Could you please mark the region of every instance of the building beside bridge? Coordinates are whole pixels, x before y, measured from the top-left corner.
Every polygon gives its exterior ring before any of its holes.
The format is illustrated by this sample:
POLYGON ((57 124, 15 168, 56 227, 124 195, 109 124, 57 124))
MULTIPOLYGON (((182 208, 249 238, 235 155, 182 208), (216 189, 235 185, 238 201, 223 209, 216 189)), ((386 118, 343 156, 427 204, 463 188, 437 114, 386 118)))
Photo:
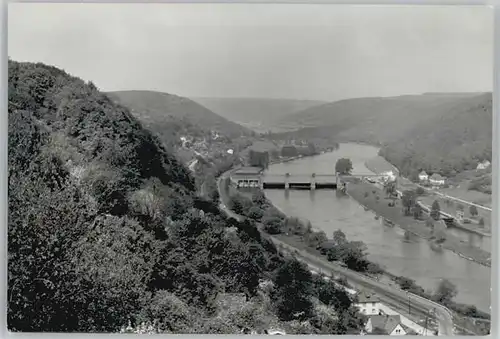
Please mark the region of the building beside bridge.
POLYGON ((254 167, 250 166, 248 167, 243 167, 233 172, 230 177, 231 183, 235 186, 239 188, 244 187, 261 187, 261 176, 263 169, 260 167, 254 167))

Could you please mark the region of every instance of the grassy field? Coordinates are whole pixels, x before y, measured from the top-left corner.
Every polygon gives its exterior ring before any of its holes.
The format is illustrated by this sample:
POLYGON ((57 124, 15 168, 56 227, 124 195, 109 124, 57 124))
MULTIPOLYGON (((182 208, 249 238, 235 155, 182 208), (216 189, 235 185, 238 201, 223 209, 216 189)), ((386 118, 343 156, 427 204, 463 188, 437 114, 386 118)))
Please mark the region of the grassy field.
POLYGON ((472 202, 486 207, 491 208, 492 200, 492 195, 480 192, 473 190, 467 190, 467 184, 468 183, 464 182, 457 187, 445 188, 439 190, 441 193, 464 200, 472 202))
MULTIPOLYGON (((441 210, 452 215, 456 215, 458 205, 462 204, 464 208, 465 217, 471 219, 472 223, 463 225, 463 226, 479 233, 488 235, 491 234, 492 216, 490 211, 478 208, 478 216, 474 218, 470 213, 469 206, 464 203, 457 202, 440 196, 429 191, 429 193, 419 198, 425 204, 431 206, 436 199, 440 205, 441 210), (477 225, 481 217, 484 221, 484 227, 477 225)), ((467 189, 469 181, 476 176, 475 171, 458 177, 461 183, 455 187, 436 190, 436 192, 491 208, 491 195, 480 192, 467 189)), ((372 171, 378 174, 390 170, 398 172, 397 168, 391 164, 381 156, 378 156, 365 162, 365 166, 372 171)), ((410 189, 416 189, 418 186, 405 178, 398 177, 398 189, 402 191, 410 189)))
MULTIPOLYGON (((401 201, 396 201, 396 205, 393 207, 388 206, 389 200, 385 199, 385 193, 380 189, 368 183, 360 182, 362 183, 350 183, 348 189, 349 195, 367 208, 373 211, 379 215, 393 222, 403 229, 425 239, 432 239, 432 234, 431 229, 426 226, 424 221, 415 220, 412 216, 405 216, 402 212, 401 201), (379 198, 377 201, 377 195, 379 198)), ((490 262, 491 254, 479 248, 471 246, 465 243, 459 238, 448 233, 446 240, 440 246, 486 266, 490 266, 490 262)))
MULTIPOLYGON (((437 200, 442 211, 451 215, 456 215, 459 204, 464 206, 464 217, 471 219, 471 223, 461 225, 464 227, 472 230, 478 233, 487 235, 491 235, 492 216, 490 211, 479 208, 477 208, 478 212, 478 216, 474 218, 470 215, 469 205, 449 199, 434 193, 435 192, 448 195, 457 198, 468 201, 467 196, 455 194, 461 192, 455 189, 454 194, 450 193, 445 189, 441 189, 437 190, 427 190, 425 195, 420 196, 419 199, 425 204, 430 206, 437 200), (480 226, 478 223, 481 217, 484 221, 484 227, 480 226)), ((398 178, 398 189, 402 191, 412 189, 416 189, 418 186, 407 179, 403 178, 398 178)), ((467 191, 471 194, 475 191, 467 191)), ((474 192, 478 194, 483 194, 479 192, 474 192)))

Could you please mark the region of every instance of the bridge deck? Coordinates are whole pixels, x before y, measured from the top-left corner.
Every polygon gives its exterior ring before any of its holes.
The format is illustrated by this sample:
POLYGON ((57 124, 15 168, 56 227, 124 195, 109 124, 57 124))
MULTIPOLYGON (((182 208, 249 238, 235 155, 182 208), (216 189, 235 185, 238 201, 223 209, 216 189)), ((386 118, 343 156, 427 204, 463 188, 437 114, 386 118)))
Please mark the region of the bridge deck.
MULTIPOLYGON (((310 183, 313 179, 312 174, 299 174, 291 173, 287 178, 286 174, 278 173, 264 173, 261 178, 263 183, 283 183, 287 180, 290 184, 297 183, 310 183)), ((337 183, 337 174, 315 174, 314 180, 317 184, 326 183, 337 183)), ((339 176, 339 179, 346 178, 379 177, 379 175, 369 174, 352 174, 354 175, 339 176)))

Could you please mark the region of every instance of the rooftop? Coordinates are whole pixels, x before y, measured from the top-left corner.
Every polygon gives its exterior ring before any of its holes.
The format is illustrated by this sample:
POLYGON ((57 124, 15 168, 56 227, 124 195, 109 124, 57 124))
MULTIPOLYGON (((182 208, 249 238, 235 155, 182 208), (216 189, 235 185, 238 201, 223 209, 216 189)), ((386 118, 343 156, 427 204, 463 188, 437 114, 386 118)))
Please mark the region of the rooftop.
POLYGON ((440 175, 441 174, 435 173, 429 178, 432 179, 437 180, 441 180, 445 179, 440 175))
POLYGON ((372 323, 372 327, 373 329, 377 328, 383 330, 388 334, 392 333, 398 324, 400 324, 401 320, 400 315, 374 315, 376 316, 371 316, 370 319, 372 323))
POLYGON ((365 293, 363 292, 358 295, 358 303, 375 303, 380 301, 380 300, 375 294, 365 293))
POLYGON ((259 174, 262 172, 262 168, 260 167, 252 167, 248 166, 250 167, 243 167, 232 173, 235 174, 241 174, 259 174))

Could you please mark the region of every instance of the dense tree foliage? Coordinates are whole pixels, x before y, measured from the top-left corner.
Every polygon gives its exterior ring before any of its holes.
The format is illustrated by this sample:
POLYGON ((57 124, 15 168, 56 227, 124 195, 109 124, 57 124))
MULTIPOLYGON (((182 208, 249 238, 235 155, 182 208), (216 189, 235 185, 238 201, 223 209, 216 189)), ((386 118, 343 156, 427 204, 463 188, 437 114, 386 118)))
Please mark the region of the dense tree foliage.
POLYGON ((406 215, 411 215, 411 211, 414 206, 415 206, 416 202, 416 195, 415 191, 411 190, 404 190, 402 196, 402 202, 404 209, 405 216, 406 215))
POLYGON ((470 205, 469 210, 469 211, 472 217, 473 215, 474 217, 478 215, 478 211, 476 206, 474 205, 470 205))
POLYGON ((434 295, 434 299, 438 302, 446 305, 447 304, 452 301, 452 300, 457 294, 457 289, 455 285, 451 282, 445 279, 440 282, 434 295))
POLYGON ((342 159, 338 159, 335 165, 335 171, 336 173, 345 174, 350 174, 351 170, 352 172, 353 166, 351 160, 347 158, 340 158, 342 159))
POLYGON ((257 151, 250 149, 249 153, 248 154, 248 163, 250 166, 254 166, 263 168, 267 168, 269 164, 270 156, 269 157, 269 152, 265 151, 257 151))
POLYGON ((279 317, 285 320, 297 319, 302 320, 309 318, 312 314, 313 310, 313 305, 310 298, 312 291, 312 276, 310 271, 306 265, 301 263, 296 260, 287 260, 284 264, 278 271, 274 280, 275 290, 273 298, 277 308, 279 317))
MULTIPOLYGON (((86 332, 119 331, 129 324, 140 332, 238 333, 245 322, 240 318, 221 318, 218 299, 229 293, 244 293, 248 301, 259 297, 259 281, 276 275, 277 288, 273 296, 277 311, 284 318, 294 316, 296 310, 304 311, 298 318, 310 321, 317 316, 312 306, 311 275, 308 269, 284 259, 271 242, 261 235, 255 223, 226 218, 219 210, 213 195, 206 199, 198 194, 192 174, 167 150, 159 139, 149 132, 124 108, 114 103, 94 87, 51 66, 9 61, 9 209, 8 232, 8 328, 13 331, 73 331, 86 332), (294 283, 290 285, 284 282, 290 277, 294 283)), ((348 323, 357 323, 357 313, 341 313, 348 323)), ((213 177, 206 189, 211 193, 214 184, 213 177)), ((328 327, 334 333, 342 330, 338 327, 328 327)), ((309 334, 318 330, 311 327, 309 334)))
POLYGON ((432 203, 430 215, 434 220, 439 220, 440 218, 440 206, 438 201, 436 200, 432 203))

